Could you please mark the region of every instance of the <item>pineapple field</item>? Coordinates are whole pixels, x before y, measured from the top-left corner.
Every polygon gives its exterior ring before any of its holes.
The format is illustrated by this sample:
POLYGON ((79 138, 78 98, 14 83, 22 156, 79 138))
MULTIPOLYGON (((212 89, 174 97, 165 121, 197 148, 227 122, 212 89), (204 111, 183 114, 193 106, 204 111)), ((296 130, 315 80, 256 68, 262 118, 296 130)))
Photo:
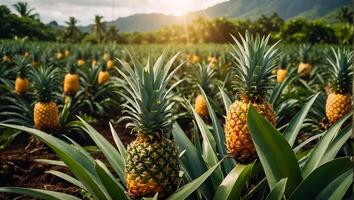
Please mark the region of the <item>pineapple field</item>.
POLYGON ((233 42, 229 44, 125 45, 106 44, 100 45, 0 40, 0 69, 0 199, 94 199, 98 200, 121 199, 325 199, 351 199, 353 183, 352 107, 353 53, 347 45, 305 44, 291 44, 274 41, 271 36, 247 33, 233 36, 233 42))
POLYGON ((345 0, 153 0, 55 1, 5 0, 0 3, 0 200, 160 200, 346 200, 353 199, 353 99, 354 25, 353 1, 345 0))

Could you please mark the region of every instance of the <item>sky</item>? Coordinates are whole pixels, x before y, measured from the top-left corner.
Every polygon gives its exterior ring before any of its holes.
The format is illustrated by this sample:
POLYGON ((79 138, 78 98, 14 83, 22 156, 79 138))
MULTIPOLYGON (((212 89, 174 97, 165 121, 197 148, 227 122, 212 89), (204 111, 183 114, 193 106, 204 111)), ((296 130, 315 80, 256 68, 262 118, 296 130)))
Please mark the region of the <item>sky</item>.
MULTIPOLYGON (((203 9, 228 0, 21 0, 29 3, 30 7, 35 8, 35 12, 39 14, 42 21, 47 23, 53 20, 57 21, 58 23, 62 25, 68 20, 69 16, 73 16, 79 20, 79 25, 87 25, 93 22, 94 15, 103 15, 105 21, 109 21, 114 20, 119 17, 123 17, 139 13, 160 13, 176 15, 182 15, 188 12, 203 9)), ((0 0, 0 4, 5 4, 13 10, 12 5, 20 0, 0 0)))

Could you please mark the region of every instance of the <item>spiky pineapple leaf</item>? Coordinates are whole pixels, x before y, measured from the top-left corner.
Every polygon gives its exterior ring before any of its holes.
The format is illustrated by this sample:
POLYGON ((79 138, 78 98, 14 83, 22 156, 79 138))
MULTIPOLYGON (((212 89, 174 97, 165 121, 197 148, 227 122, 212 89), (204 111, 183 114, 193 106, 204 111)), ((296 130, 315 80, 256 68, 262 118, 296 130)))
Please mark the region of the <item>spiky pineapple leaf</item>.
POLYGON ((250 104, 249 106, 247 122, 250 133, 256 148, 257 153, 264 169, 270 189, 272 190, 276 185, 282 178, 288 178, 287 186, 285 191, 285 195, 288 196, 297 186, 302 180, 302 176, 298 162, 295 155, 292 150, 289 144, 285 139, 282 134, 277 131, 265 118, 258 113, 254 107, 250 104))
POLYGON ((0 187, 0 192, 16 193, 19 194, 27 195, 38 198, 46 200, 64 200, 62 199, 69 200, 80 200, 80 199, 74 196, 67 194, 53 191, 38 189, 27 188, 13 187, 0 187))

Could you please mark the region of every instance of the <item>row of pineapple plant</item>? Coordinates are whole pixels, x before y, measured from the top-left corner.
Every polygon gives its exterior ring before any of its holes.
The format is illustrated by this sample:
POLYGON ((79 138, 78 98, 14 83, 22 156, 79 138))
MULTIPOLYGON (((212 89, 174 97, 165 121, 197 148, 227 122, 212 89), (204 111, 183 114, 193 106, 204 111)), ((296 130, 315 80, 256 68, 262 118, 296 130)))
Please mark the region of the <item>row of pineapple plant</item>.
MULTIPOLYGON (((269 196, 276 195, 279 199, 283 196, 292 199, 300 199, 312 189, 308 184, 319 184, 318 173, 324 175, 335 166, 339 169, 336 174, 326 180, 326 185, 321 185, 316 191, 311 193, 311 198, 338 190, 328 186, 339 181, 341 189, 347 190, 352 181, 348 176, 350 172, 350 161, 347 157, 334 159, 337 153, 350 136, 350 126, 345 128, 338 134, 339 129, 348 117, 341 118, 349 111, 344 112, 340 115, 341 120, 333 125, 328 131, 322 134, 322 138, 316 147, 299 161, 300 167, 291 148, 308 111, 318 95, 314 96, 304 108, 293 118, 282 136, 274 127, 276 119, 276 113, 272 108, 276 100, 268 100, 268 96, 274 85, 274 76, 272 72, 276 65, 277 50, 275 45, 269 48, 267 44, 268 39, 264 37, 246 35, 241 41, 237 41, 232 54, 236 63, 233 67, 232 79, 236 81, 236 100, 232 105, 226 94, 222 95, 227 113, 224 131, 201 85, 201 92, 208 110, 208 114, 212 121, 212 134, 197 112, 193 114, 203 138, 203 145, 196 145, 200 141, 195 139, 195 147, 185 148, 189 143, 176 143, 181 149, 180 161, 184 170, 185 180, 191 180, 168 198, 175 199, 184 199, 197 189, 203 191, 196 194, 200 198, 220 198, 231 194, 230 190, 237 190, 236 195, 229 198, 239 198, 248 178, 239 178, 236 174, 244 173, 241 177, 250 176, 252 164, 245 167, 229 158, 225 158, 226 152, 242 163, 249 163, 255 160, 258 156, 263 167, 270 190, 269 196), (199 171, 199 177, 191 176, 195 170, 195 166, 185 161, 183 155, 192 156, 194 151, 184 151, 192 148, 201 149, 200 153, 196 155, 207 170, 199 171), (225 191, 223 187, 230 179, 235 181, 225 191), (202 183, 208 180, 214 187, 209 188, 202 183), (282 156, 276 153, 280 149, 285 152, 282 156), (237 173, 228 176, 229 172, 237 173), (218 167, 220 159, 222 166, 218 167), (204 191, 215 191, 210 193, 204 191)), ((133 70, 127 63, 121 62, 123 67, 119 72, 126 82, 123 88, 126 92, 122 94, 127 102, 124 106, 127 114, 122 119, 131 122, 126 124, 137 132, 137 138, 126 150, 115 135, 118 148, 122 152, 118 152, 87 124, 83 122, 85 129, 106 156, 120 178, 122 185, 116 181, 101 162, 93 161, 80 147, 70 160, 70 155, 63 153, 61 157, 83 184, 79 184, 71 178, 66 178, 80 187, 88 191, 94 199, 128 198, 127 194, 133 198, 156 195, 161 198, 166 197, 178 187, 177 171, 181 168, 177 163, 178 154, 174 142, 170 140, 168 136, 171 132, 176 141, 185 134, 175 134, 182 131, 176 124, 172 127, 174 114, 170 111, 173 105, 171 90, 166 88, 168 80, 173 79, 173 72, 169 76, 168 72, 173 63, 174 58, 163 67, 160 58, 153 66, 149 61, 145 68, 136 63, 133 70), (91 163, 80 170, 74 162, 91 163), (79 175, 86 169, 92 179, 79 175), (87 161, 75 160, 75 156, 84 155, 87 161), (111 189, 112 184, 116 186, 117 191, 111 189)), ((336 56, 332 77, 342 76, 344 70, 347 75, 333 86, 348 87, 348 77, 352 74, 350 55, 339 51, 341 56, 336 56)), ((49 144, 57 153, 62 151, 54 143, 64 145, 68 154, 72 148, 51 136, 35 130, 12 126, 30 132, 49 144)), ((48 198, 55 198, 59 194, 46 191, 31 190, 33 196, 46 194, 48 198)), ((1 191, 25 193, 29 193, 30 189, 4 188, 1 191)), ((335 94, 348 90, 348 88, 338 88, 335 94)), ((331 109, 340 110, 337 102, 331 109)), ((336 197, 344 197, 344 193, 337 192, 336 197)), ((173 88, 181 82, 177 81, 170 87, 173 88)), ((301 149, 301 143, 294 151, 301 149)), ((250 191, 245 196, 254 194, 250 191)), ((76 198, 65 196, 65 198, 76 198)))

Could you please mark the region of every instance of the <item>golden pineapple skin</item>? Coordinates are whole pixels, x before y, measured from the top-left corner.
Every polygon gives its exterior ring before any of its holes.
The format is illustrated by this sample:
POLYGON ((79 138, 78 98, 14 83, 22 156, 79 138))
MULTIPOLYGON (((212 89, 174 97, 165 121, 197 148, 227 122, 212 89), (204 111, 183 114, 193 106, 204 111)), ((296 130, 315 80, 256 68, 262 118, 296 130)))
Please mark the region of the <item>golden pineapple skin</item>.
POLYGON ((306 76, 310 75, 312 69, 312 65, 309 63, 300 62, 299 66, 298 67, 298 74, 301 76, 306 76))
POLYGON ((10 56, 6 55, 4 55, 2 59, 3 59, 4 62, 8 62, 12 60, 11 59, 10 56))
POLYGON ((64 56, 67 57, 68 57, 72 54, 71 53, 69 50, 65 50, 64 52, 64 56))
POLYGON ((57 60, 59 60, 63 59, 64 55, 62 54, 64 53, 58 52, 56 55, 57 60))
POLYGON ((203 95, 200 94, 196 97, 195 102, 195 110, 198 115, 203 118, 203 117, 207 117, 208 113, 208 111, 206 101, 203 95))
POLYGON ((107 69, 112 69, 113 67, 113 63, 114 65, 113 60, 108 60, 106 64, 107 64, 107 69))
POLYGON ((79 78, 77 74, 71 74, 69 73, 65 75, 64 82, 64 93, 68 95, 73 94, 75 94, 79 89, 79 78))
POLYGON ((334 123, 340 119, 345 115, 350 112, 350 111, 352 108, 352 96, 349 94, 330 93, 327 98, 326 103, 326 115, 328 119, 331 123, 334 123))
POLYGON ((103 84, 107 82, 108 81, 110 76, 109 75, 108 71, 100 71, 99 74, 98 78, 98 82, 99 84, 103 84))
MULTIPOLYGON (((249 132, 247 124, 247 114, 249 106, 248 102, 236 100, 230 107, 227 113, 225 124, 225 129, 227 148, 228 152, 239 162, 244 163, 252 162, 257 156, 256 150, 249 132)), ((276 121, 275 113, 271 104, 267 102, 262 103, 252 103, 252 104, 260 114, 266 118, 271 124, 275 125, 275 119, 276 121)))
POLYGON ((108 53, 104 53, 103 58, 105 61, 109 60, 110 57, 108 53))
POLYGON ((286 69, 278 69, 277 72, 277 81, 278 83, 282 83, 285 79, 288 73, 288 70, 286 69))
POLYGON ((134 199, 139 199, 143 197, 151 197, 158 193, 159 193, 159 198, 164 198, 169 194, 176 190, 179 180, 179 172, 178 151, 174 142, 162 136, 161 140, 152 141, 147 138, 150 136, 139 135, 133 142, 128 145, 126 158, 125 175, 129 195, 134 199))
POLYGON ((15 92, 18 94, 27 92, 29 87, 29 80, 26 78, 17 77, 15 81, 15 92))
POLYGON ((85 64, 85 60, 81 59, 78 59, 77 64, 79 66, 81 66, 85 64))
POLYGON ((55 102, 37 102, 34 107, 34 120, 35 128, 41 130, 49 130, 58 127, 59 119, 59 115, 58 108, 55 102))

